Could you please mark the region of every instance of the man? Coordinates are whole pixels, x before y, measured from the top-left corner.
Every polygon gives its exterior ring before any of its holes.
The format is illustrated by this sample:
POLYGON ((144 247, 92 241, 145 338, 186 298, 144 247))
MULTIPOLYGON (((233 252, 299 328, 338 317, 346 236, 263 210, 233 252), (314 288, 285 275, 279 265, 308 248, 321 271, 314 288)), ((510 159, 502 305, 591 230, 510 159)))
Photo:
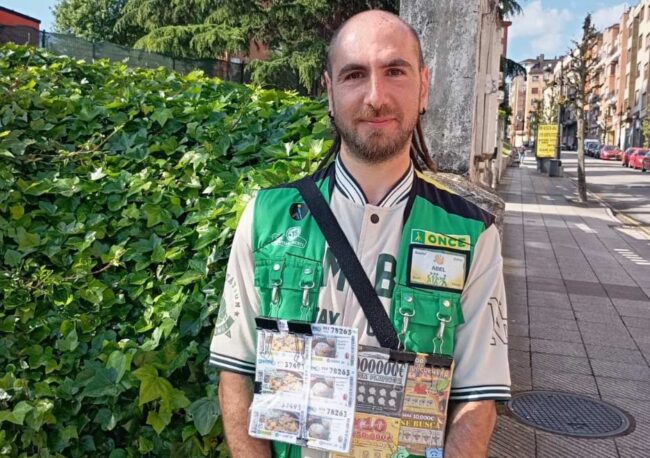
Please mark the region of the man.
MULTIPOLYGON (((340 138, 334 163, 318 172, 314 177, 377 292, 397 331, 401 329, 403 307, 414 307, 404 340, 408 350, 453 354, 456 361, 446 439, 446 457, 485 457, 496 417, 495 400, 508 400, 510 384, 505 329, 505 301, 499 235, 490 215, 413 169, 420 166, 416 151, 422 151, 422 140, 417 138, 419 118, 427 105, 429 77, 416 33, 397 16, 381 11, 368 11, 350 18, 337 32, 331 41, 325 78, 331 115, 340 138), (441 311, 450 317, 437 349, 435 337, 441 311), (441 265, 453 259, 461 264, 449 270, 442 269, 429 260, 441 265), (424 265, 430 272, 417 272, 424 265)), ((211 363, 220 369, 219 395, 227 442, 233 457, 271 457, 270 443, 247 436, 247 425, 255 363, 255 316, 260 315, 289 319, 302 319, 358 328, 360 344, 378 345, 358 302, 297 191, 289 185, 259 192, 244 212, 233 243, 223 298, 211 348, 211 363)), ((318 452, 273 444, 274 456, 323 456, 318 452)))

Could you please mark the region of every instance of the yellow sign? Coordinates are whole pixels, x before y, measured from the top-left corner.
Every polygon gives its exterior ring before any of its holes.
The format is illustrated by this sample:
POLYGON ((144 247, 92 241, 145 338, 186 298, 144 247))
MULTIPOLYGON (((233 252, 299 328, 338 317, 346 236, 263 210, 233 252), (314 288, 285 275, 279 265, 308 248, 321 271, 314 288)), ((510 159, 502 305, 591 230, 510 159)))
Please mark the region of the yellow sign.
POLYGON ((557 142, 558 126, 555 124, 538 124, 537 139, 537 145, 536 156, 539 158, 554 158, 555 156, 557 142))

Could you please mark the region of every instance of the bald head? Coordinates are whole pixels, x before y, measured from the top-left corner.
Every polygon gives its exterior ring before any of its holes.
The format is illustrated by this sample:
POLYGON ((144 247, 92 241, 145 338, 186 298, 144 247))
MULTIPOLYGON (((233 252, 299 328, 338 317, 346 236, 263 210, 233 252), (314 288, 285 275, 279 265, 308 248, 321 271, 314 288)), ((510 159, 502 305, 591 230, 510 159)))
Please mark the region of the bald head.
POLYGON ((394 34, 395 39, 404 43, 405 47, 413 49, 417 55, 420 68, 424 67, 424 60, 419 36, 413 27, 398 16, 392 13, 380 10, 369 10, 357 14, 353 16, 346 21, 334 32, 329 45, 326 66, 327 72, 332 76, 332 67, 339 45, 347 39, 354 39, 355 36, 362 35, 369 31, 382 31, 386 33, 394 34))

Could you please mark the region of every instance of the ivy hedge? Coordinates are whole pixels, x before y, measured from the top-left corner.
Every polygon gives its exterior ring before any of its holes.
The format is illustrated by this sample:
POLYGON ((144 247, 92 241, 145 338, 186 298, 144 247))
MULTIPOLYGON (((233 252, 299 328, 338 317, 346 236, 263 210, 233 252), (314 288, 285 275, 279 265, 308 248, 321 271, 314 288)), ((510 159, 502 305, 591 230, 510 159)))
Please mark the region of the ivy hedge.
POLYGON ((0 54, 0 456, 18 457, 145 456, 218 456, 224 453, 216 392, 216 375, 207 365, 212 325, 224 280, 224 268, 238 217, 255 189, 292 179, 311 170, 331 142, 325 104, 295 94, 239 85, 205 77, 199 72, 183 76, 164 70, 127 69, 126 65, 101 61, 89 64, 26 47, 4 44, 0 54))

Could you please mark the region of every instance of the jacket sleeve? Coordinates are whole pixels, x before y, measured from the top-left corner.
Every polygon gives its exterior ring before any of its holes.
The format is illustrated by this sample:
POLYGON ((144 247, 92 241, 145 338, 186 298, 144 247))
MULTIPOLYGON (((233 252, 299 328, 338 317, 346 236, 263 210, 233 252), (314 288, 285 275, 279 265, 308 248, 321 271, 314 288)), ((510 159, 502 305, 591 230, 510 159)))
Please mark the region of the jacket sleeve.
POLYGON ((510 399, 510 377, 508 359, 507 312, 500 238, 497 227, 493 224, 481 234, 476 244, 472 263, 465 288, 461 297, 461 305, 465 322, 458 327, 454 354, 456 366, 453 378, 450 399, 455 401, 506 400, 510 399))
POLYGON ((254 261, 252 249, 252 226, 255 200, 253 198, 248 204, 243 213, 236 231, 228 263, 223 292, 210 347, 210 364, 220 369, 253 376, 255 372, 256 350, 256 329, 254 320, 259 312, 259 296, 254 285, 254 261))

